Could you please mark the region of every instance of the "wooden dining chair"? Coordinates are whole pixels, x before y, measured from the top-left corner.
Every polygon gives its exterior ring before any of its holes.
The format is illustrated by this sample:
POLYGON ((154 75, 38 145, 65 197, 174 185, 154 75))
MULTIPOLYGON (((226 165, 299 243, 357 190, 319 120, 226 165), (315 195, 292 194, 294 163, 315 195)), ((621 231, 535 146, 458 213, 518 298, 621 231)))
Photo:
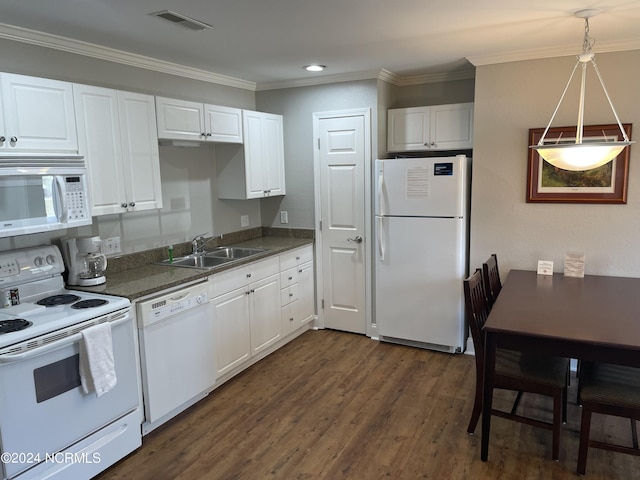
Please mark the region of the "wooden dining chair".
MULTIPOLYGON (((552 431, 552 456, 554 460, 559 460, 561 426, 566 420, 567 385, 569 373, 569 359, 543 356, 508 350, 498 349, 496 353, 496 361, 494 377, 494 388, 512 390, 518 392, 510 413, 492 408, 491 414, 552 431), (551 423, 518 415, 516 412, 523 392, 535 393, 553 398, 553 419, 551 423)), ((476 382, 474 405, 467 432, 473 435, 482 410, 482 402, 485 348, 485 337, 482 329, 488 316, 489 310, 483 284, 481 270, 477 269, 475 273, 463 282, 466 318, 471 330, 475 350, 476 382)))
POLYGON ((490 311, 501 290, 502 286, 498 268, 497 256, 494 252, 482 266, 482 275, 488 302, 488 307, 490 311))
POLYGON ((588 449, 590 447, 639 456, 636 420, 640 420, 640 369, 630 367, 608 364, 589 362, 582 362, 578 386, 579 396, 582 406, 582 413, 577 471, 578 475, 585 475, 588 449), (600 441, 590 439, 591 418, 594 413, 630 418, 632 447, 600 441))

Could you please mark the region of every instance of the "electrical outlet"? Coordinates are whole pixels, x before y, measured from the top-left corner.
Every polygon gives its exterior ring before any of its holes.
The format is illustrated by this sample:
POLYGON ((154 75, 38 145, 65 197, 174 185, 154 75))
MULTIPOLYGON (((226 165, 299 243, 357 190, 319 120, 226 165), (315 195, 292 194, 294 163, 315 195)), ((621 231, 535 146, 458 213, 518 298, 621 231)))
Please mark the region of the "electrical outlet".
POLYGON ((248 227, 249 225, 249 216, 247 215, 242 215, 240 218, 241 227, 248 227))
POLYGON ((120 237, 112 237, 102 241, 102 247, 101 249, 103 254, 107 255, 121 253, 120 241, 120 237))
POLYGON ((288 222, 288 212, 286 211, 281 211, 280 214, 280 218, 281 224, 287 224, 288 222))

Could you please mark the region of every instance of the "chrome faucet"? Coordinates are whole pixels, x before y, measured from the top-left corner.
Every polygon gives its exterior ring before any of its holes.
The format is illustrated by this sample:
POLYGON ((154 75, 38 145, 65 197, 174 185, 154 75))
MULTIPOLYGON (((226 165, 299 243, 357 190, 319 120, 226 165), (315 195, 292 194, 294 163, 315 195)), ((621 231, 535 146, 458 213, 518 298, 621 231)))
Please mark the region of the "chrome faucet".
POLYGON ((200 254, 205 252, 204 246, 213 240, 218 239, 222 239, 223 235, 216 236, 209 238, 211 239, 206 240, 204 236, 207 233, 203 233, 195 236, 192 241, 192 254, 197 255, 195 254, 200 254))

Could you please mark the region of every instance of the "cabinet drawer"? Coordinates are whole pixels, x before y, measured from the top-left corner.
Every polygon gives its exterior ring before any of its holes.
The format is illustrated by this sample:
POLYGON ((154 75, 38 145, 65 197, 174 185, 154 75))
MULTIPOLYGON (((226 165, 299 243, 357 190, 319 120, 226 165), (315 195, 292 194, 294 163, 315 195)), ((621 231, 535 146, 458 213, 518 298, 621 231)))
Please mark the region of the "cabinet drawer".
POLYGON ((283 271, 309 261, 313 260, 313 249, 312 245, 302 247, 288 251, 280 255, 280 269, 283 271))
POLYGON ((297 283, 298 279, 298 268, 294 267, 284 271, 280 273, 280 285, 282 289, 290 285, 297 283))
POLYGON ((277 256, 266 259, 214 274, 209 277, 210 297, 214 298, 220 295, 236 289, 253 282, 258 281, 269 276, 278 274, 279 270, 279 260, 277 256))
POLYGON ((288 287, 281 289, 281 305, 285 305, 294 301, 298 299, 298 284, 295 284, 288 287))

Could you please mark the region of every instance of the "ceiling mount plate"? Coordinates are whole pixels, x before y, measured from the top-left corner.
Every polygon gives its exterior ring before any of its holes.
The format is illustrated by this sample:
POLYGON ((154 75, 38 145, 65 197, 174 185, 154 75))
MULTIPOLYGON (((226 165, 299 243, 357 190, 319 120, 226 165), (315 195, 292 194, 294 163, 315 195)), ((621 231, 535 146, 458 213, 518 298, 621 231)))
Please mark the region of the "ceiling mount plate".
POLYGON ((574 15, 579 18, 591 18, 601 13, 601 11, 597 9, 585 9, 577 11, 576 11, 574 15))

